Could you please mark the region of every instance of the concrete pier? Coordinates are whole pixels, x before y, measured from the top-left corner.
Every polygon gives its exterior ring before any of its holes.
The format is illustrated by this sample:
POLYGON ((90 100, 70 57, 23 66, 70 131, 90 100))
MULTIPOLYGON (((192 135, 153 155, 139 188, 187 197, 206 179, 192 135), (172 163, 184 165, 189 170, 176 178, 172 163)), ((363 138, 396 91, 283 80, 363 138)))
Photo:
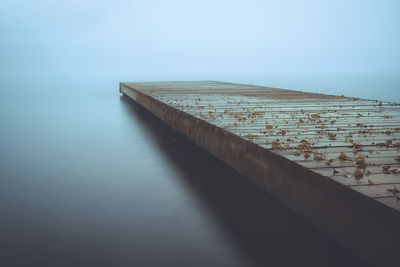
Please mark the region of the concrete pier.
POLYGON ((319 227, 350 250, 376 266, 396 266, 400 260, 398 256, 400 243, 400 105, 378 101, 310 93, 258 86, 209 81, 195 82, 166 82, 120 83, 120 91, 154 114, 160 119, 247 177, 319 227))

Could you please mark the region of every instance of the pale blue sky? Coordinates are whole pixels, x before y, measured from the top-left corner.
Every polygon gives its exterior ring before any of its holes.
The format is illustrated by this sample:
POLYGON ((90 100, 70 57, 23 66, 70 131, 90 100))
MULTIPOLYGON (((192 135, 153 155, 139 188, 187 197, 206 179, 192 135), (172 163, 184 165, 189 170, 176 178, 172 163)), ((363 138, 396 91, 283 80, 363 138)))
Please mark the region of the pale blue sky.
POLYGON ((144 1, 116 1, 40 0, 35 1, 3 0, 0 11, 1 42, 0 47, 0 69, 78 69, 170 71, 254 70, 267 69, 349 69, 400 70, 400 15, 400 1, 390 0, 351 0, 319 1, 315 0, 299 1, 260 1, 256 0, 238 1, 181 1, 177 0, 169 1, 150 0, 144 1))

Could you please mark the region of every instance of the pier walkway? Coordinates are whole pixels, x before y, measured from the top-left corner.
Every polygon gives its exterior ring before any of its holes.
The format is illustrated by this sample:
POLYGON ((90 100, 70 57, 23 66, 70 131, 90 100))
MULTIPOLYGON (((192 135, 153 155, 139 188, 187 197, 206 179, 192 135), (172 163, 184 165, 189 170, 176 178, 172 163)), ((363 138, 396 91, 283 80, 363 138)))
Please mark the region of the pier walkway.
POLYGON ((159 118, 238 171, 311 221, 352 251, 376 265, 399 264, 400 231, 400 105, 379 101, 311 93, 242 84, 208 81, 195 82, 164 82, 120 83, 120 91, 154 114, 159 118))

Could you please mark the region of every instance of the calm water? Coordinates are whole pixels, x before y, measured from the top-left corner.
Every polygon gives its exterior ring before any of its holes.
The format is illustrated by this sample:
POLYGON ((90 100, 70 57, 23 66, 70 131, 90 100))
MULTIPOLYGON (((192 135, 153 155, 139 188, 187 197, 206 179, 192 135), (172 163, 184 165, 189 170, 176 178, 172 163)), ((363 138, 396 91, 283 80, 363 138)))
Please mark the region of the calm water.
MULTIPOLYGON (((6 73, 1 75, 0 110, 0 252, 0 266, 269 266, 362 266, 361 261, 295 213, 235 172, 161 123, 150 114, 139 109, 131 102, 121 98, 117 90, 119 80, 149 80, 155 77, 143 75, 140 79, 122 74, 35 73, 21 75, 6 73)), ((243 76, 241 81, 267 83, 260 78, 243 76)), ((294 81, 289 79, 286 85, 294 81)))

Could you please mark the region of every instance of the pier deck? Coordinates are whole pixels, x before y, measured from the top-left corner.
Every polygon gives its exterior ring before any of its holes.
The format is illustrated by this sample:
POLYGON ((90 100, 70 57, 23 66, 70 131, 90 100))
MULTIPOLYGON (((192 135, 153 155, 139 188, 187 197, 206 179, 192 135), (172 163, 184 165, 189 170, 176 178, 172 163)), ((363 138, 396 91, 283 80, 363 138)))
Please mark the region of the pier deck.
POLYGON ((400 261, 396 256, 400 247, 400 147, 400 105, 379 101, 311 93, 249 85, 208 81, 196 82, 165 82, 121 83, 119 90, 177 130, 243 174, 307 218, 351 250, 374 264, 389 265, 400 261))

